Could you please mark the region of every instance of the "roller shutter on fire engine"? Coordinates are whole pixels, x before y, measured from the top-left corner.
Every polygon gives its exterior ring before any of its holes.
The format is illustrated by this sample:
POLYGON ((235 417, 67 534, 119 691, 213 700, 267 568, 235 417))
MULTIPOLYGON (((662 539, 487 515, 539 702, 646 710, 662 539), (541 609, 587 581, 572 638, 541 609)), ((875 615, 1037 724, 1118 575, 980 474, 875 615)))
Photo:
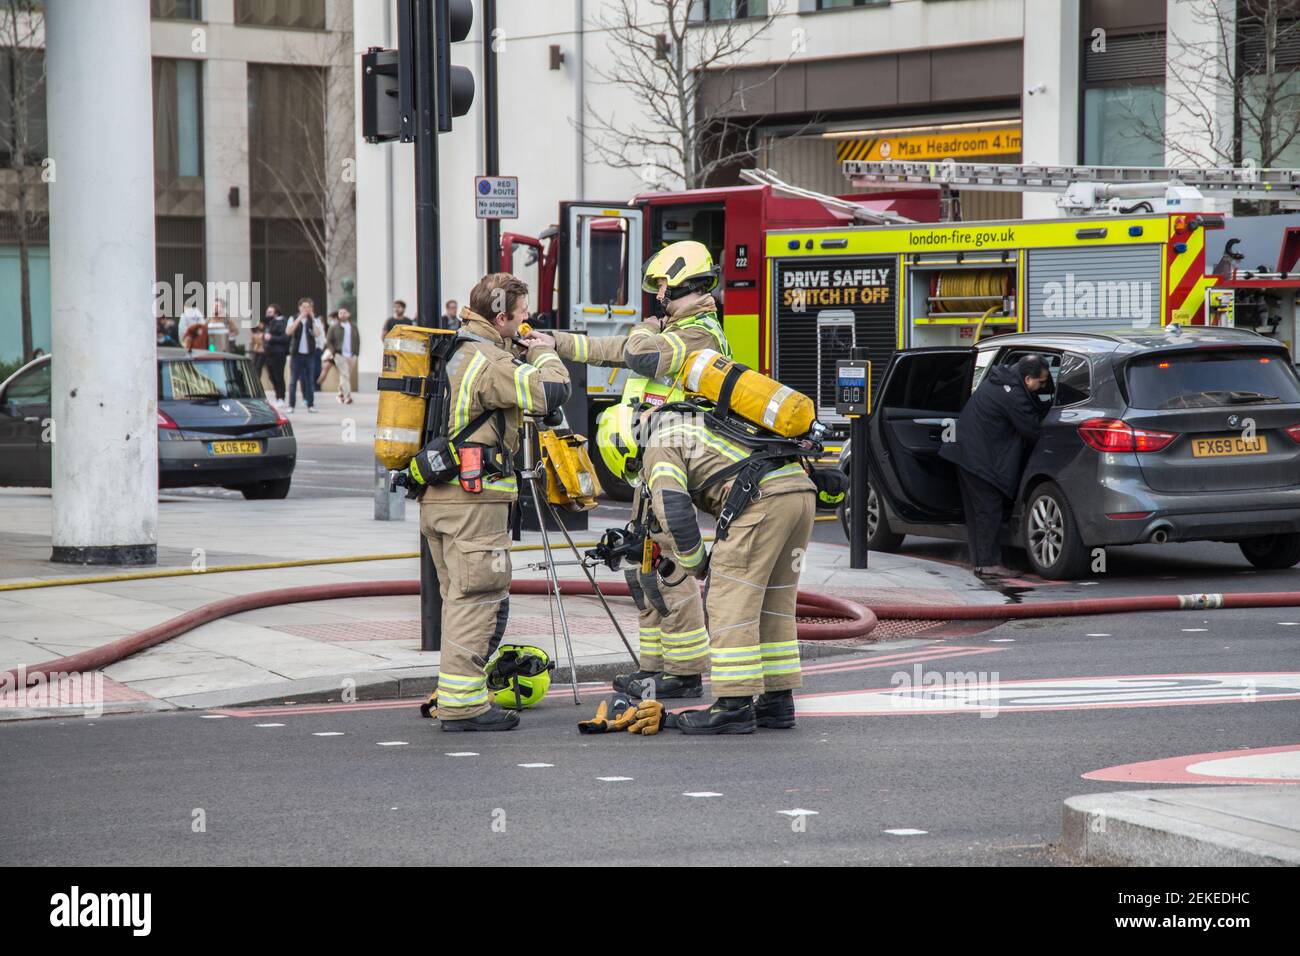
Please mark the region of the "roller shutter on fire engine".
POLYGON ((1106 331, 1159 328, 1161 324, 1161 256, 1159 244, 1115 248, 1030 249, 1027 253, 1027 331, 1106 331))
POLYGON ((777 262, 774 281, 772 365, 773 375, 780 383, 814 398, 818 419, 829 424, 847 421, 836 413, 836 362, 850 358, 853 345, 869 348, 872 362, 872 394, 876 393, 880 377, 897 345, 897 291, 896 258, 892 256, 844 257, 777 262))

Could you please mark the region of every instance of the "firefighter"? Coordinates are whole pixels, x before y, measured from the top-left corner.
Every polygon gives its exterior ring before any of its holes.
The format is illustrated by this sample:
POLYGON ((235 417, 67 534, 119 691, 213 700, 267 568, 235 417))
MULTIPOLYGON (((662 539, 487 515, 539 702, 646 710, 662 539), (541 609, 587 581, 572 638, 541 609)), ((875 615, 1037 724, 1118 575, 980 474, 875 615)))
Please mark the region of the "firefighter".
MULTIPOLYGON (((591 337, 559 331, 549 334, 535 331, 527 341, 553 346, 565 360, 605 367, 625 367, 631 370, 620 404, 604 411, 597 421, 597 447, 608 468, 620 442, 626 440, 627 415, 614 415, 618 408, 647 402, 655 406, 684 399, 684 394, 673 383, 688 354, 699 349, 712 349, 730 358, 731 354, 712 294, 720 275, 706 246, 696 241, 680 241, 666 246, 647 261, 643 273, 643 291, 653 296, 655 315, 638 324, 628 335, 591 337)), ((675 582, 633 580, 634 572, 627 572, 639 607, 640 660, 635 673, 617 675, 612 683, 617 691, 659 698, 695 698, 703 693, 702 677, 708 663, 708 636, 699 584, 691 576, 675 582), (644 594, 647 587, 656 593, 644 594)), ((639 485, 634 493, 633 512, 637 511, 642 490, 639 485)), ((671 543, 661 538, 658 543, 665 549, 671 543)))
POLYGON ((794 455, 768 454, 740 443, 681 406, 635 413, 627 406, 619 406, 635 442, 626 459, 628 467, 638 466, 652 496, 654 516, 663 529, 675 567, 697 579, 709 574, 710 680, 718 699, 710 708, 680 714, 676 725, 686 734, 752 733, 756 726, 791 729, 795 721, 793 690, 802 685, 795 617, 798 579, 813 527, 816 487, 794 455), (696 506, 719 519, 719 533, 711 554, 707 554, 695 514, 696 506), (742 492, 747 483, 759 490, 751 501, 752 491, 742 492))
POLYGON ((568 370, 552 348, 533 342, 520 360, 507 347, 528 315, 528 286, 508 272, 486 275, 472 290, 458 334, 463 340, 446 365, 451 397, 446 428, 453 435, 488 410, 497 410, 455 448, 460 464, 460 479, 427 486, 421 497, 420 522, 437 570, 443 602, 442 629, 443 638, 438 679, 438 715, 443 731, 493 731, 514 729, 519 714, 499 707, 489 699, 484 668, 511 580, 509 511, 518 494, 513 465, 523 414, 546 414, 560 408, 569 395, 568 370))

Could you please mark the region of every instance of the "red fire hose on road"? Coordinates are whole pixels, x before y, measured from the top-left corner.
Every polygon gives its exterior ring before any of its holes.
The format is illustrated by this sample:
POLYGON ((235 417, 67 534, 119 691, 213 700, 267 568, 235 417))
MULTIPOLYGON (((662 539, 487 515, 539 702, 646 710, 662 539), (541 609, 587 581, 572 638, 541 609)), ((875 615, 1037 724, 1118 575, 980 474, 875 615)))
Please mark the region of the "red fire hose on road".
MULTIPOLYGON (((276 589, 237 596, 206 604, 154 626, 96 648, 58 659, 28 666, 22 669, 28 684, 36 675, 47 676, 54 673, 87 672, 97 670, 205 624, 234 614, 266 607, 322 600, 384 596, 410 596, 419 594, 419 580, 400 581, 372 581, 276 589)), ((833 622, 800 622, 797 635, 803 640, 839 640, 864 636, 876 626, 876 616, 863 605, 841 598, 801 591, 798 595, 797 613, 801 616, 844 619, 833 622)), ((548 586, 544 579, 515 579, 509 593, 521 595, 546 595, 548 586)), ((562 595, 591 595, 594 591, 588 581, 564 580, 559 582, 562 595)), ((629 588, 623 581, 601 584, 601 592, 609 596, 630 596, 629 588)), ((21 676, 18 669, 10 669, 4 677, 8 687, 18 687, 21 676)))

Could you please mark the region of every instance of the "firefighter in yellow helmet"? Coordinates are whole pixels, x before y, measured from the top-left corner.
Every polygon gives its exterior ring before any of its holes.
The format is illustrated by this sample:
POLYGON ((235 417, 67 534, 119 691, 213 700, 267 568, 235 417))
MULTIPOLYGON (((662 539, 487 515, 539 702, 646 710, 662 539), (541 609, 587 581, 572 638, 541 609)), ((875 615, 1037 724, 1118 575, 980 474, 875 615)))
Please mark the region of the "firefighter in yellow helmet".
POLYGON ((629 424, 626 454, 609 462, 616 468, 623 462, 637 464, 652 496, 653 515, 664 532, 675 565, 693 577, 709 576, 710 680, 717 699, 711 707, 679 714, 676 725, 683 733, 704 735, 750 733, 757 727, 791 729, 795 722, 793 690, 802 684, 796 625, 797 586, 813 526, 816 487, 787 443, 756 447, 678 406, 657 411, 645 406, 629 424), (696 516, 696 506, 718 519, 713 553, 707 554, 696 516))
MULTIPOLYGON (((626 367, 631 371, 620 403, 605 410, 598 420, 597 447, 608 467, 610 454, 616 454, 620 429, 625 427, 630 408, 645 402, 656 407, 685 397, 673 382, 690 352, 710 348, 730 358, 731 353, 712 294, 718 285, 720 272, 705 245, 695 241, 679 241, 664 247, 644 264, 642 287, 663 315, 647 318, 626 335, 591 337, 559 331, 549 334, 535 330, 524 342, 552 345, 565 360, 605 367, 626 367)), ((708 661, 708 637, 699 583, 689 576, 673 583, 628 571, 627 578, 639 608, 640 659, 637 671, 614 677, 615 690, 669 699, 701 696, 702 676, 708 661)), ((626 479, 636 487, 635 496, 645 493, 633 474, 626 479)), ((670 543, 664 538, 659 544, 666 549, 670 543)), ((634 497, 634 512, 640 501, 634 497)))
POLYGON ((508 347, 528 313, 528 286, 507 272, 485 275, 471 292, 469 306, 461 311, 460 343, 446 365, 451 397, 446 426, 448 435, 469 430, 456 446, 460 477, 424 488, 420 504, 420 525, 435 564, 443 601, 442 627, 443 641, 439 668, 437 714, 443 731, 493 731, 513 729, 519 721, 517 711, 501 709, 492 701, 485 668, 511 580, 509 510, 518 493, 513 465, 522 414, 544 414, 560 408, 569 395, 568 369, 551 348, 535 342, 519 360, 508 347))

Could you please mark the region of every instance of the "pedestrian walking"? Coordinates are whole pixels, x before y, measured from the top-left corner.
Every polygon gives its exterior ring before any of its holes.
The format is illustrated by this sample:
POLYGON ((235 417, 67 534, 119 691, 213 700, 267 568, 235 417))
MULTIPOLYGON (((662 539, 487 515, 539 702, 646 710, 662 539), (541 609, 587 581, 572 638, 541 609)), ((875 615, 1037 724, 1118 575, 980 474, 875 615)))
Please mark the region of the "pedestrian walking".
POLYGON ((264 352, 267 374, 271 381, 277 405, 284 405, 286 392, 285 379, 285 367, 290 347, 290 340, 287 333, 288 319, 281 315, 278 304, 273 303, 268 306, 264 320, 263 340, 265 344, 264 352))
POLYGON ((1050 401, 1041 401, 1039 393, 1052 391, 1052 379, 1048 365, 1040 355, 1026 355, 1013 365, 994 365, 961 411, 952 441, 945 442, 938 454, 958 467, 961 497, 967 532, 970 559, 976 573, 989 576, 1014 576, 1016 572, 1000 564, 1000 533, 1005 511, 1017 494, 1025 462, 1038 437, 1043 416, 1051 407, 1050 401))
POLYGON ((332 353, 334 366, 338 374, 338 387, 337 400, 342 404, 353 404, 351 385, 351 374, 359 355, 360 339, 358 328, 349 311, 345 308, 340 308, 337 314, 337 322, 327 331, 327 346, 332 353))

